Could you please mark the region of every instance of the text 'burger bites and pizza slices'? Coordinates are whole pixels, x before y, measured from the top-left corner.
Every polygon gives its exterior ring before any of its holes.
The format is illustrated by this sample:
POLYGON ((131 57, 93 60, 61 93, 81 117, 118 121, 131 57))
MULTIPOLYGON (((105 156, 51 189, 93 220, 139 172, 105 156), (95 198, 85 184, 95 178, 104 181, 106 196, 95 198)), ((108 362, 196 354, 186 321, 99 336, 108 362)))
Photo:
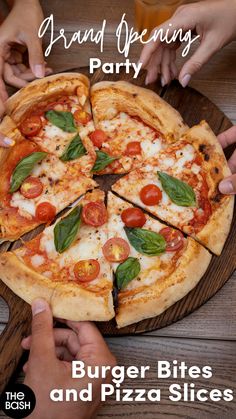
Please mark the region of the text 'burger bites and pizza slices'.
POLYGON ((232 220, 234 200, 233 196, 222 196, 218 190, 218 183, 230 173, 223 152, 216 138, 206 122, 188 129, 179 113, 153 92, 125 82, 103 82, 95 84, 90 91, 89 80, 83 74, 65 73, 33 82, 8 100, 6 116, 0 126, 1 132, 14 139, 15 144, 10 150, 1 150, 0 217, 0 239, 13 241, 41 224, 47 224, 42 232, 18 249, 0 255, 0 267, 1 279, 18 295, 30 304, 36 297, 43 297, 50 302, 54 316, 72 320, 88 320, 107 321, 116 316, 117 326, 122 327, 160 314, 194 288, 205 272, 211 260, 210 251, 219 255, 227 238, 232 220), (93 175, 123 174, 113 186, 107 196, 98 187, 93 175), (53 222, 57 214, 75 201, 74 205, 60 218, 53 222), (115 311, 112 296, 113 289, 118 296, 118 304, 115 311))

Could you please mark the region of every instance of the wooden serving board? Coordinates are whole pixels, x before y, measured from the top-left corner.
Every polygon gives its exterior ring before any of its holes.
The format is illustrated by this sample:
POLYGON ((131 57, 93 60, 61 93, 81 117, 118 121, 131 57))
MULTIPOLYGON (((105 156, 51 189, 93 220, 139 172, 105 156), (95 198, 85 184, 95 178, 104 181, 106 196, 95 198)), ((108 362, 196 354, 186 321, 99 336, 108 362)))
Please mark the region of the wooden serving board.
MULTIPOLYGON (((104 335, 114 336, 140 333, 150 331, 164 327, 181 319, 195 310, 211 298, 226 282, 236 268, 236 212, 235 212, 231 231, 221 257, 213 256, 211 263, 206 273, 195 289, 190 292, 187 296, 168 309, 165 313, 152 319, 148 319, 122 329, 117 329, 114 320, 106 323, 98 323, 98 327, 104 335)), ((31 320, 31 313, 29 305, 15 295, 0 281, 0 295, 8 304, 10 313, 8 325, 0 337, 0 393, 4 387, 15 369, 19 361, 22 354, 20 343, 23 337, 29 333, 31 320)), ((177 82, 173 82, 169 87, 161 88, 159 82, 148 87, 160 95, 181 113, 186 123, 190 126, 199 123, 201 119, 206 119, 216 134, 220 133, 232 125, 228 118, 207 98, 192 88, 183 89, 177 82)), ((131 75, 127 75, 123 73, 118 76, 107 76, 99 71, 90 79, 92 84, 104 80, 126 80, 141 86, 145 86, 145 74, 143 73, 139 76, 138 80, 134 80, 131 75)), ((117 180, 117 176, 96 177, 102 189, 109 190, 111 184, 117 180)), ((1 252, 18 247, 20 245, 19 241, 13 244, 5 243, 0 246, 1 252)), ((30 239, 38 233, 41 228, 36 231, 27 234, 25 239, 30 239)), ((73 69, 88 75, 88 68, 73 69)), ((227 150, 229 156, 232 151, 232 147, 231 150, 227 150)))

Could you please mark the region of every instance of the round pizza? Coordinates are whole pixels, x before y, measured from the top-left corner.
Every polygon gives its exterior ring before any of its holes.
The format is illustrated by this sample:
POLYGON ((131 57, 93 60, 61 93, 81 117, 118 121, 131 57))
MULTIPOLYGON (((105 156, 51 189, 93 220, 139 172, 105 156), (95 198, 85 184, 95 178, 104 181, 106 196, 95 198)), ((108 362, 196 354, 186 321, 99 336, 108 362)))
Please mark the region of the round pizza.
POLYGON ((0 277, 16 294, 30 304, 36 298, 44 298, 50 303, 54 316, 72 320, 107 321, 115 317, 119 328, 160 314, 194 288, 207 270, 213 253, 220 256, 230 229, 233 214, 234 196, 221 195, 218 189, 219 182, 230 173, 223 151, 211 129, 205 121, 191 128, 186 125, 178 112, 152 91, 122 81, 97 83, 91 88, 87 76, 75 73, 63 73, 32 82, 8 99, 6 115, 0 125, 0 131, 14 140, 14 146, 0 151, 0 241, 14 241, 21 238, 22 246, 15 250, 0 254, 0 277), (44 229, 28 242, 21 236, 44 223, 44 229), (110 183, 109 175, 120 175, 107 193, 97 186, 110 183), (62 217, 56 215, 67 208, 62 217))

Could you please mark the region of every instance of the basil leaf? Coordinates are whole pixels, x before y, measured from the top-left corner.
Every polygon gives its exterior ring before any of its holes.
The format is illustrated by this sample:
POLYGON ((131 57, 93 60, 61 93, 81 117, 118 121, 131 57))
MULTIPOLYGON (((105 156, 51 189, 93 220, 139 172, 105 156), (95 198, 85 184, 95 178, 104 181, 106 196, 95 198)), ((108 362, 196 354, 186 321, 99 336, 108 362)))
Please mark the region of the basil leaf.
POLYGON ((186 183, 163 172, 157 172, 159 178, 161 182, 163 188, 173 203, 177 204, 176 205, 185 207, 196 206, 196 196, 194 191, 192 187, 186 183))
POLYGON ((154 256, 159 255, 165 252, 166 246, 166 242, 163 236, 155 232, 148 230, 140 228, 132 228, 124 227, 127 237, 130 243, 136 250, 142 254, 150 256, 154 256))
POLYGON ((86 148, 85 148, 79 135, 78 133, 72 140, 69 145, 64 152, 60 158, 60 160, 65 161, 69 161, 77 159, 87 153, 86 148))
POLYGON ((97 155, 96 161, 92 169, 92 172, 98 172, 104 169, 105 168, 114 161, 118 158, 109 156, 107 153, 100 151, 96 151, 96 155, 97 155))
POLYGON ((70 212, 68 216, 64 217, 61 221, 58 222, 54 228, 54 242, 57 252, 62 253, 71 245, 75 238, 77 234, 80 227, 81 221, 82 205, 76 207, 70 212))
POLYGON ((47 154, 48 153, 42 152, 34 152, 20 161, 16 167, 12 175, 11 183, 10 188, 10 193, 13 193, 18 190, 21 185, 25 179, 29 176, 34 167, 35 164, 43 160, 47 154))
POLYGON ((71 112, 59 111, 50 110, 45 113, 46 118, 54 125, 66 132, 76 132, 77 130, 72 113, 71 112))
POLYGON ((139 260, 137 258, 129 257, 126 261, 120 264, 117 268, 115 273, 117 284, 118 289, 120 290, 126 287, 130 281, 131 282, 134 278, 136 278, 140 272, 141 268, 139 260))

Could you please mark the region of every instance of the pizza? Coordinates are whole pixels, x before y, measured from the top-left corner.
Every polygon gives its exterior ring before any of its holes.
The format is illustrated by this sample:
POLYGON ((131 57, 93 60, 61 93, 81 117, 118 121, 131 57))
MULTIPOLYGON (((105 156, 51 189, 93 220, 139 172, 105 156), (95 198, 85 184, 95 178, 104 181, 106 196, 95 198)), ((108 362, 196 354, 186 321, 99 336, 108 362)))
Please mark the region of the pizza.
POLYGON ((207 269, 211 259, 211 254, 202 246, 190 237, 185 238, 181 232, 165 225, 145 214, 140 210, 109 192, 108 201, 108 229, 110 241, 122 240, 129 246, 125 261, 119 264, 116 262, 112 264, 116 280, 115 284, 118 291, 118 300, 116 321, 119 328, 160 314, 177 301, 185 296, 199 281, 207 269))
POLYGON ((121 174, 129 172, 157 154, 163 148, 169 144, 176 141, 188 128, 179 113, 160 97, 150 90, 135 86, 126 82, 120 81, 115 83, 109 82, 101 82, 94 85, 91 89, 91 100, 96 131, 91 137, 95 146, 99 158, 104 152, 104 161, 107 154, 112 161, 109 166, 103 167, 102 164, 97 164, 98 174, 121 174))
POLYGON ((218 183, 230 173, 223 151, 207 123, 203 122, 189 129, 179 113, 153 92, 125 82, 102 82, 90 87, 88 78, 78 73, 63 73, 32 82, 8 99, 6 115, 0 125, 0 131, 14 140, 15 145, 9 149, 0 151, 0 241, 21 239, 23 246, 0 255, 0 278, 18 295, 30 304, 37 297, 43 297, 50 303, 54 316, 72 320, 108 321, 115 317, 119 328, 160 314, 194 288, 206 271, 211 260, 211 253, 220 254, 227 238, 232 220, 234 200, 233 196, 221 195, 218 190, 218 183), (44 230, 28 241, 22 236, 41 224, 45 224, 44 230), (113 182, 109 175, 120 175, 107 194, 97 186, 113 182), (67 208, 62 217, 57 215, 67 208))
POLYGON ((86 194, 84 198, 64 216, 51 225, 46 227, 44 231, 15 251, 6 253, 1 259, 1 274, 4 278, 5 283, 17 294, 29 303, 39 296, 50 302, 54 315, 58 317, 74 320, 91 320, 91 318, 101 321, 108 320, 114 317, 114 312, 112 296, 113 280, 111 266, 102 253, 102 247, 108 239, 107 226, 107 215, 104 203, 104 192, 95 189, 93 192, 86 194), (94 214, 98 208, 98 220, 94 214))
POLYGON ((229 232, 232 219, 234 201, 233 197, 220 194, 218 188, 219 181, 231 174, 220 145, 216 140, 214 135, 207 123, 203 121, 201 124, 190 129, 183 135, 179 141, 158 153, 156 157, 149 160, 147 164, 133 171, 116 182, 111 189, 133 203, 138 205, 164 221, 196 239, 214 253, 220 255, 229 232))
POLYGON ((0 180, 0 240, 16 240, 24 234, 41 224, 52 221, 57 214, 84 193, 96 186, 96 182, 92 179, 91 172, 96 156, 92 143, 88 136, 90 131, 94 130, 88 96, 89 88, 88 79, 81 75, 71 74, 56 76, 51 76, 39 81, 34 82, 11 97, 7 104, 7 114, 1 125, 1 132, 14 139, 16 145, 8 150, 0 150, 1 171, 0 180))

